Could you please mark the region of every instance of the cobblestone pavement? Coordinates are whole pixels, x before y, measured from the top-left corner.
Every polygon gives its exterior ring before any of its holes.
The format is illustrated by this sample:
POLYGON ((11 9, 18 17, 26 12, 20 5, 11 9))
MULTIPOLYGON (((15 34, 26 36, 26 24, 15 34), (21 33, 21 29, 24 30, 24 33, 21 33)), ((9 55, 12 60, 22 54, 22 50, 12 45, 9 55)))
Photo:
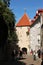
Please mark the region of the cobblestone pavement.
POLYGON ((36 62, 35 60, 34 62, 33 57, 32 55, 24 55, 23 57, 27 59, 18 60, 23 62, 27 64, 25 65, 32 65, 30 64, 37 65, 41 65, 41 59, 37 58, 36 62))

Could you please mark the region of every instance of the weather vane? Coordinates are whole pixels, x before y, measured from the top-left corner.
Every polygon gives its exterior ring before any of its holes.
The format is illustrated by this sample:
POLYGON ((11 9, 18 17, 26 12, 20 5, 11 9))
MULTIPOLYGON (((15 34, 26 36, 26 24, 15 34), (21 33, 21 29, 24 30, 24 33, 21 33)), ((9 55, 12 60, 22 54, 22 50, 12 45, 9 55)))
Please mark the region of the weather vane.
POLYGON ((24 12, 26 13, 26 8, 24 8, 24 12))

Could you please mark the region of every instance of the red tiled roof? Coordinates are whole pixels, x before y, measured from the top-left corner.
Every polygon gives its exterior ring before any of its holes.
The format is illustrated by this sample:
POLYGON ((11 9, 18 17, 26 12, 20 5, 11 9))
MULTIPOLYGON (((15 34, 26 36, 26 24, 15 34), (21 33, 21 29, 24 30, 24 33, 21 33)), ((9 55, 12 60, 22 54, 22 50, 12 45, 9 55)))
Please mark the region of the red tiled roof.
POLYGON ((37 14, 35 15, 33 20, 31 20, 32 23, 31 26, 39 16, 39 13, 35 13, 37 14))
POLYGON ((35 21, 39 16, 40 13, 43 13, 43 9, 39 9, 34 17, 34 19, 30 21, 30 20, 27 15, 26 13, 25 13, 16 25, 17 26, 31 26, 34 22, 35 24, 35 21))
POLYGON ((31 22, 31 26, 35 21, 35 19, 31 20, 32 24, 31 22))
POLYGON ((36 15, 34 16, 34 19, 32 21, 34 20, 34 23, 35 21, 39 17, 39 13, 43 13, 43 9, 40 9, 38 10, 38 13, 36 13, 36 15), (34 19, 35 19, 35 20, 34 19))
POLYGON ((43 9, 39 9, 34 17, 34 19, 30 21, 32 22, 31 26, 34 22, 35 23, 36 20, 39 16, 39 14, 43 13, 43 9))
POLYGON ((36 16, 39 16, 38 12, 37 14, 36 12, 36 16))
POLYGON ((38 12, 39 13, 43 13, 43 9, 39 9, 38 12))
POLYGON ((25 13, 16 25, 17 27, 20 26, 30 26, 31 24, 30 20, 27 15, 26 13, 25 13))
POLYGON ((38 17, 39 16, 35 16, 34 19, 36 20, 38 17))

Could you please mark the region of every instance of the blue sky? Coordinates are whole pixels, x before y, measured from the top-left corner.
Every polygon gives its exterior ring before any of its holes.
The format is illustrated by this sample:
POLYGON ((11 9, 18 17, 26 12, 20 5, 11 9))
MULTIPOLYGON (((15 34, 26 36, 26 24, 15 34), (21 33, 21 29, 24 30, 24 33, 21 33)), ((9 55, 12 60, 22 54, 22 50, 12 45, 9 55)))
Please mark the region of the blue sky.
POLYGON ((10 9, 12 9, 12 10, 16 17, 16 18, 17 23, 20 18, 21 18, 25 11, 24 9, 26 9, 26 12, 29 17, 29 18, 33 19, 34 15, 35 17, 36 12, 38 9, 42 9, 43 7, 43 0, 11 0, 10 9))

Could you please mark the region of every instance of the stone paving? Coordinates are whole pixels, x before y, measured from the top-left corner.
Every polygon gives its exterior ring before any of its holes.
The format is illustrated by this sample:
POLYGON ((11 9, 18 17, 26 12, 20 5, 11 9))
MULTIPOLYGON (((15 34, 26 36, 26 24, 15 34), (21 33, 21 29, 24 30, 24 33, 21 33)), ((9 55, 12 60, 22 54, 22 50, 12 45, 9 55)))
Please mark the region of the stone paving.
POLYGON ((35 60, 34 62, 33 57, 32 55, 24 55, 23 57, 27 59, 18 60, 23 62, 27 64, 25 65, 32 65, 30 64, 37 65, 41 65, 41 59, 37 58, 36 62, 35 60))

